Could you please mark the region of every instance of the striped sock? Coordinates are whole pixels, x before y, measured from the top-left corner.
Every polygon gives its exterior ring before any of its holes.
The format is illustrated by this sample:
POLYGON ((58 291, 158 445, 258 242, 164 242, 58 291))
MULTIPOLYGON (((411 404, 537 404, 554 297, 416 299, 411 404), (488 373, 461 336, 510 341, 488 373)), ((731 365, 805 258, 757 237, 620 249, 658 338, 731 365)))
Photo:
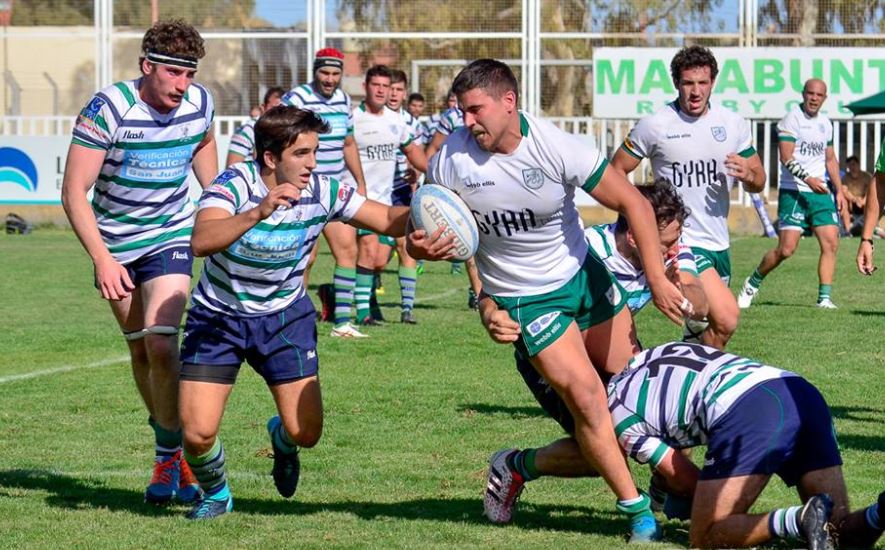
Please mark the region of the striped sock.
POLYGON ((819 286, 818 299, 818 303, 826 299, 830 299, 832 288, 832 284, 820 284, 819 286))
POLYGON ((865 518, 866 522, 870 528, 874 530, 879 531, 883 530, 879 513, 879 507, 878 502, 868 507, 865 512, 865 518))
POLYGON ((149 417, 148 422, 155 434, 155 449, 157 457, 168 457, 173 455, 181 449, 182 435, 181 430, 173 431, 168 430, 159 425, 153 417, 149 417))
POLYGON ((370 299, 371 291, 374 279, 374 271, 360 267, 357 267, 355 280, 356 282, 354 296, 355 300, 357 320, 360 321, 370 315, 370 299))
POLYGON ((761 285, 765 276, 761 274, 758 268, 753 272, 748 281, 748 284, 754 288, 758 289, 761 285))
POLYGON ((356 269, 352 268, 346 268, 336 265, 333 276, 334 294, 334 324, 338 326, 350 321, 351 309, 354 299, 354 289, 356 278, 356 269))
POLYGON ((631 519, 639 516, 648 515, 653 516, 651 509, 651 500, 648 495, 640 491, 639 496, 632 499, 622 500, 618 500, 616 504, 617 511, 631 518, 631 519))
POLYGON ((510 455, 507 460, 509 466, 520 474, 526 482, 534 480, 541 476, 535 465, 536 449, 525 449, 510 455))
POLYGON ((409 311, 413 309, 415 300, 417 275, 417 269, 400 266, 398 272, 400 286, 402 299, 402 311, 409 311))
POLYGON ((802 506, 793 506, 793 507, 777 509, 769 514, 769 532, 775 537, 796 539, 800 538, 801 534, 798 520, 802 506))
POLYGON ((220 439, 216 439, 212 448, 205 454, 194 456, 185 451, 184 457, 198 481, 207 498, 222 500, 231 497, 227 481, 225 463, 225 454, 220 439))

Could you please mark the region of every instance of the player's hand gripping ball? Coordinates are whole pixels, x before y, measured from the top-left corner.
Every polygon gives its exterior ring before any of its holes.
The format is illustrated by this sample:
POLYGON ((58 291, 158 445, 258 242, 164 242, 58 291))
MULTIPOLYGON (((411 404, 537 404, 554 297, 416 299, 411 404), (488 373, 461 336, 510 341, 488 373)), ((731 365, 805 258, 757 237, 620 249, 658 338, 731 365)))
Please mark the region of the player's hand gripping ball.
POLYGON ((471 258, 476 252, 479 242, 479 237, 477 225, 473 215, 466 203, 454 192, 440 185, 428 184, 419 188, 412 199, 410 214, 412 223, 415 228, 424 230, 428 235, 432 235, 438 228, 444 228, 441 237, 454 236, 455 254, 453 259, 462 261, 471 258))

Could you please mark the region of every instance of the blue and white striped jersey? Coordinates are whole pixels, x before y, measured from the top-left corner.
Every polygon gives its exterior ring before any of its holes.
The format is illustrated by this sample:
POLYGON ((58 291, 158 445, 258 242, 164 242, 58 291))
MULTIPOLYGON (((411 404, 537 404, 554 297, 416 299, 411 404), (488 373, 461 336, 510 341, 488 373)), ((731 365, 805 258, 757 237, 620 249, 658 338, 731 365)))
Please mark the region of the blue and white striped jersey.
MULTIPOLYGON (((365 198, 357 194, 355 188, 332 178, 314 173, 310 184, 291 208, 280 209, 254 226, 224 251, 213 254, 206 259, 199 281, 193 292, 193 302, 222 313, 244 317, 264 315, 283 310, 305 293, 303 286, 303 272, 309 261, 312 250, 327 221, 348 221, 365 202, 365 198)), ((250 210, 258 206, 268 192, 255 161, 249 161, 233 165, 219 175, 203 193, 198 208, 220 208, 234 215, 250 210)))
POLYGON ((235 154, 244 158, 244 160, 251 160, 254 158, 255 140, 255 132, 254 128, 257 118, 247 121, 237 129, 231 138, 228 154, 235 154))
POLYGON ((456 130, 464 126, 464 122, 463 111, 457 107, 453 107, 443 112, 436 127, 436 131, 448 136, 452 134, 456 130))
MULTIPOLYGON (((615 232, 615 223, 590 226, 585 229, 585 236, 592 251, 599 257, 621 285, 627 294, 627 303, 631 313, 635 314, 640 310, 651 300, 652 296, 644 270, 636 267, 617 250, 615 232)), ((676 257, 665 259, 665 267, 670 267, 675 260, 678 270, 697 276, 697 268, 694 255, 690 247, 684 244, 680 236, 677 246, 676 257)))
POLYGON ((304 84, 293 89, 282 97, 281 104, 294 106, 311 111, 321 116, 331 127, 330 133, 319 136, 320 142, 317 154, 317 166, 315 173, 340 179, 344 176, 346 168, 343 150, 345 138, 353 134, 353 125, 351 97, 339 88, 335 91, 330 99, 316 92, 310 84, 304 84))
MULTIPOLYGON (((426 141, 423 125, 403 107, 398 112, 406 124, 409 128, 413 138, 413 141, 423 146, 426 141)), ((408 160, 402 150, 398 150, 396 156, 397 164, 393 184, 393 189, 395 190, 409 185, 405 178, 409 167, 408 160)))
POLYGON ((211 129, 214 113, 214 105, 210 93, 200 85, 191 84, 180 105, 168 113, 160 113, 139 98, 139 89, 142 79, 117 83, 98 91, 80 113, 74 126, 72 144, 106 151, 105 159, 94 187, 92 206, 102 238, 115 260, 125 265, 147 255, 178 246, 189 246, 193 220, 193 206, 188 197, 187 179, 195 151, 211 129))
POLYGON ((625 370, 611 379, 608 386, 608 401, 616 434, 622 448, 637 462, 658 465, 671 449, 680 449, 706 444, 710 428, 747 392, 764 381, 797 375, 764 364, 705 346, 680 342, 661 345, 644 351, 632 359, 625 370))

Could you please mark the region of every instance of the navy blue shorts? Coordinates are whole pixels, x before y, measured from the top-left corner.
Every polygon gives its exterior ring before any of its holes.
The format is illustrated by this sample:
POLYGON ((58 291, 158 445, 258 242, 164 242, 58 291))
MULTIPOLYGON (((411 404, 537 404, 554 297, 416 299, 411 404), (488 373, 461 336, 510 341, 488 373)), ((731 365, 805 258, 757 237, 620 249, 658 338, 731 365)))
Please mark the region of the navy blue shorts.
MULTIPOLYGON (((160 251, 156 253, 139 258, 125 266, 131 281, 136 287, 156 277, 173 274, 184 274, 192 277, 193 263, 193 256, 189 246, 179 246, 160 251)), ((98 288, 98 280, 94 278, 95 287, 98 288)))
POLYGON ((829 409, 819 390, 798 375, 766 381, 749 391, 726 412, 710 429, 707 452, 700 479, 718 479, 756 474, 770 475, 777 474, 789 486, 794 486, 805 473, 842 464, 829 409))
POLYGON ((240 365, 245 361, 264 378, 268 385, 277 385, 313 376, 318 372, 316 314, 312 301, 305 294, 282 311, 258 317, 239 317, 216 312, 195 303, 188 313, 180 356, 182 364, 180 379, 225 384, 234 384, 240 365))
POLYGON ((404 186, 396 187, 392 190, 391 201, 392 206, 410 206, 412 198, 412 188, 409 184, 404 186))

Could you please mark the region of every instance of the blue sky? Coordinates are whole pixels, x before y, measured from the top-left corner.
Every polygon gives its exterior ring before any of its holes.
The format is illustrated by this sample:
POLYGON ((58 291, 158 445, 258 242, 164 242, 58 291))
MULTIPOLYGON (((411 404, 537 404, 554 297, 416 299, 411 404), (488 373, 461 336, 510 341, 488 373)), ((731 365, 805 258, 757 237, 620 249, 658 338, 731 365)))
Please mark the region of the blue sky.
POLYGON ((289 27, 298 22, 306 20, 306 8, 307 2, 303 0, 256 0, 256 15, 261 18, 271 22, 274 26, 283 27, 289 27))

